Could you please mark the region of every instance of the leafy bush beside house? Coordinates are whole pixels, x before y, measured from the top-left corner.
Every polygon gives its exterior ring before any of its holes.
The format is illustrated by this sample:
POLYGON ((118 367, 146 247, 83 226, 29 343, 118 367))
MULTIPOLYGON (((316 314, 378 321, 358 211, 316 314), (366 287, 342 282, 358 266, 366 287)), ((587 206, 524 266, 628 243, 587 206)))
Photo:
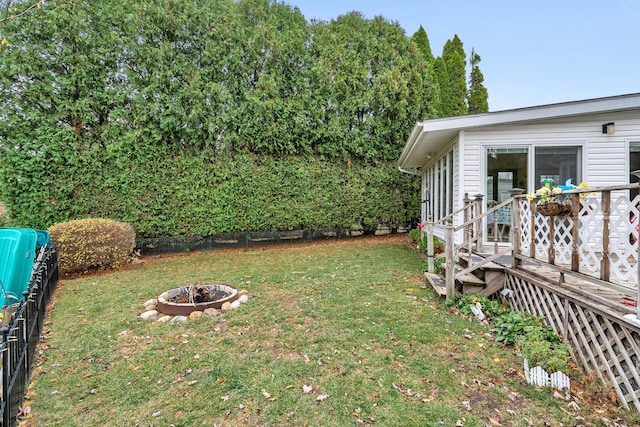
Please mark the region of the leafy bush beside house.
POLYGON ((479 305, 491 325, 496 341, 505 345, 514 346, 522 358, 526 358, 531 367, 540 366, 544 369, 552 371, 562 371, 566 370, 570 355, 570 347, 559 339, 544 317, 534 315, 528 312, 520 312, 512 310, 498 300, 482 295, 468 294, 464 295, 456 295, 456 299, 446 304, 459 310, 460 314, 468 316, 472 314, 471 307, 479 305))

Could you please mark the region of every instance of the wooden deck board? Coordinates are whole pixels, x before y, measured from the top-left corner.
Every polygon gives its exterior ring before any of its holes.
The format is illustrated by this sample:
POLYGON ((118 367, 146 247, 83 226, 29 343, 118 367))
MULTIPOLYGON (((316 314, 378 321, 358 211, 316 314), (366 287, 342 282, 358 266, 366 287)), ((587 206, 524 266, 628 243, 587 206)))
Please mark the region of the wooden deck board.
POLYGON ((427 279, 434 289, 438 295, 442 296, 446 296, 446 284, 445 279, 441 276, 437 274, 433 273, 425 272, 424 274, 427 279))
POLYGON ((610 288, 603 284, 594 283, 593 281, 587 280, 579 275, 575 275, 561 271, 549 265, 529 265, 519 269, 519 271, 529 271, 539 278, 543 278, 547 281, 563 289, 571 290, 585 298, 589 298, 596 303, 607 306, 614 309, 622 315, 636 312, 635 308, 632 304, 636 302, 634 298, 623 292, 610 288))

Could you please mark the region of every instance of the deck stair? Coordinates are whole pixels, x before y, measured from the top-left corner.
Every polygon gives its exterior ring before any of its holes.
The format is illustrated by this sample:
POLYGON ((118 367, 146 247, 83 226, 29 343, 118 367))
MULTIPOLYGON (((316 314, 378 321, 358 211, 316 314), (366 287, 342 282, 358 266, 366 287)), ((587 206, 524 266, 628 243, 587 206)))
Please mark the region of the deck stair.
MULTIPOLYGON (((457 291, 466 294, 472 294, 491 295, 503 288, 505 280, 504 266, 494 262, 490 262, 479 268, 461 275, 457 275, 464 270, 469 266, 469 257, 464 257, 460 256, 458 265, 457 263, 454 268, 457 276, 455 284, 457 291)), ((444 274, 430 273, 426 271, 425 276, 436 292, 442 296, 446 296, 446 279, 444 274)), ((482 259, 476 255, 472 255, 471 261, 475 264, 482 259)))

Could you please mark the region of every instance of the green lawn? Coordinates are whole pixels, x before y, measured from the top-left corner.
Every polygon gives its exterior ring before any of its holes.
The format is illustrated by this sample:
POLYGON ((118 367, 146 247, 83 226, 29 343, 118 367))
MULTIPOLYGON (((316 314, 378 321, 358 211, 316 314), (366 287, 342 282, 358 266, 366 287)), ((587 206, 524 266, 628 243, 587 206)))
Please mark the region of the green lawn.
POLYGON ((502 426, 553 425, 606 425, 600 419, 635 416, 618 410, 602 397, 609 394, 574 377, 579 409, 572 409, 564 400, 553 397, 553 391, 525 385, 520 361, 511 349, 496 344, 487 326, 451 312, 441 299, 423 285, 420 274, 422 261, 405 245, 406 237, 400 237, 330 241, 322 244, 278 246, 266 249, 213 251, 145 259, 145 263, 128 270, 98 276, 60 281, 46 325, 29 393, 30 416, 24 422, 37 426, 346 426, 368 424, 383 426, 502 426), (168 289, 196 282, 221 282, 249 291, 250 302, 217 318, 202 318, 182 324, 141 321, 142 303, 168 289))

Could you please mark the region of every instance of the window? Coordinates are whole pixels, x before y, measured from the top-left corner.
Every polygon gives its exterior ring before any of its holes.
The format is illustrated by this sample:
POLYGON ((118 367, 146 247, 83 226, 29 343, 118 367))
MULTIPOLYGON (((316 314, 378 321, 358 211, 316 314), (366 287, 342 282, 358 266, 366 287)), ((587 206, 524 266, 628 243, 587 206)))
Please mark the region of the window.
MULTIPOLYGON (((629 147, 629 172, 640 170, 640 142, 630 142, 629 147)), ((640 179, 634 175, 630 175, 629 183, 636 183, 640 181, 640 179)), ((630 191, 630 200, 631 200, 638 195, 639 191, 635 189, 630 191)))
POLYGON ((553 179, 554 183, 563 185, 569 180, 575 185, 579 184, 582 180, 581 147, 573 146, 569 147, 535 147, 535 169, 534 184, 537 189, 540 183, 545 179, 553 179))
POLYGON ((439 159, 426 171, 427 191, 427 215, 433 215, 433 220, 438 220, 452 213, 454 204, 454 172, 453 168, 454 152, 452 150, 439 159))

